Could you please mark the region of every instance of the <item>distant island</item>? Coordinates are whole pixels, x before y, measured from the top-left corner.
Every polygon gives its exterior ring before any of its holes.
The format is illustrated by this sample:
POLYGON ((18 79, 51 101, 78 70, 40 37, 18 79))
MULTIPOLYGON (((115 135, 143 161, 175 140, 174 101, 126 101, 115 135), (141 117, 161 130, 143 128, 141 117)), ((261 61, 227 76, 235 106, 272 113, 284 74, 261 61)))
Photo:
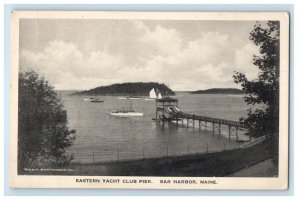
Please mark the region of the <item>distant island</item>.
POLYGON ((74 92, 73 95, 94 95, 115 96, 149 96, 149 94, 150 90, 154 88, 159 91, 162 95, 163 96, 171 96, 175 95, 175 92, 170 89, 169 87, 164 84, 162 84, 155 82, 127 82, 129 83, 111 84, 113 85, 103 86, 98 87, 88 90, 74 92))
POLYGON ((191 92, 189 93, 194 94, 244 94, 244 92, 242 90, 234 88, 214 88, 210 89, 204 90, 199 90, 191 92))

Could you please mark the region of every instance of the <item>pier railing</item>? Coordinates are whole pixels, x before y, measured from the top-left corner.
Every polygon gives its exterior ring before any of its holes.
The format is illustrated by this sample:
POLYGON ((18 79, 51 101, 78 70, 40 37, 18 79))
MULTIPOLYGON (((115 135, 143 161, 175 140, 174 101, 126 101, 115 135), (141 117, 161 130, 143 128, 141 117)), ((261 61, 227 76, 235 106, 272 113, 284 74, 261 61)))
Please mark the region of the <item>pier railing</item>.
POLYGON ((249 127, 245 124, 237 121, 222 119, 209 117, 196 115, 186 113, 181 111, 176 111, 178 112, 172 111, 174 112, 168 112, 172 117, 174 120, 179 119, 198 120, 196 121, 202 122, 200 121, 209 122, 215 124, 225 125, 237 127, 243 128, 247 128, 249 127))

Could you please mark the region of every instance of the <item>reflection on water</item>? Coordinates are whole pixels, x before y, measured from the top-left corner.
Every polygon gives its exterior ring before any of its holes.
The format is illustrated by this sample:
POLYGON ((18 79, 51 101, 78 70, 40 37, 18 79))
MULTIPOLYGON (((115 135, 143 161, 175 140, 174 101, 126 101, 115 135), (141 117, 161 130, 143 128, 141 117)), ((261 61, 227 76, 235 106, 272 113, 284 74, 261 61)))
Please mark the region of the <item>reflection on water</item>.
MULTIPOLYGON (((82 100, 90 96, 83 96, 67 95, 71 92, 59 92, 68 115, 68 120, 70 128, 77 130, 76 136, 77 138, 73 146, 68 150, 75 155, 74 162, 95 162, 122 159, 134 159, 146 157, 151 157, 177 155, 200 152, 213 151, 232 148, 240 144, 226 138, 228 127, 223 127, 221 136, 217 133, 213 134, 211 126, 209 123, 207 129, 203 128, 200 130, 196 123, 195 128, 187 128, 182 126, 181 122, 177 125, 173 123, 159 123, 151 119, 155 116, 155 101, 136 100, 132 100, 133 109, 138 112, 144 112, 144 117, 120 117, 108 115, 110 112, 116 109, 129 107, 129 100, 122 100, 112 96, 99 97, 104 103, 93 103, 82 100)), ((245 116, 247 107, 242 97, 238 97, 225 95, 193 95, 186 93, 177 93, 176 97, 179 101, 179 108, 185 112, 204 116, 215 117, 233 120, 238 120, 241 116, 245 116)))

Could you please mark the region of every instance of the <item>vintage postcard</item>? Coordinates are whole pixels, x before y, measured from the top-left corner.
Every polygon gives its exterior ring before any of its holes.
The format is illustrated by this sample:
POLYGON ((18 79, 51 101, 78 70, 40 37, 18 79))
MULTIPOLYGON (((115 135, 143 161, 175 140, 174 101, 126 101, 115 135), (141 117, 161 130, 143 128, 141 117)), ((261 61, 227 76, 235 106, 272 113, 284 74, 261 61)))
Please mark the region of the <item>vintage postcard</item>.
POLYGON ((250 189, 257 190, 270 189, 277 190, 288 189, 288 176, 289 56, 289 14, 282 12, 132 12, 42 11, 13 11, 11 17, 10 158, 10 186, 16 188, 112 188, 145 189, 250 189))

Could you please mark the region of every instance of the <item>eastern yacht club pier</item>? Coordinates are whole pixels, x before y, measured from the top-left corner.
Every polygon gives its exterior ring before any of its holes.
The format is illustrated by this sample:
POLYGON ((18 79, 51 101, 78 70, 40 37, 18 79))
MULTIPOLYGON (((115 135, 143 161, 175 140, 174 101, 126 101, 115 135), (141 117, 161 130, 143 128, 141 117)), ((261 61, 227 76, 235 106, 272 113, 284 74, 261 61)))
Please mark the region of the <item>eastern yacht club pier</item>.
MULTIPOLYGON (((249 129, 246 125, 240 122, 236 121, 216 118, 209 117, 190 114, 180 111, 178 107, 178 100, 174 98, 168 97, 164 97, 160 99, 156 99, 156 111, 155 120, 164 124, 166 122, 174 122, 178 127, 179 123, 187 128, 191 128, 189 127, 195 128, 195 124, 198 123, 198 128, 200 129, 208 127, 208 123, 210 123, 212 128, 213 133, 217 132, 220 136, 222 126, 228 126, 228 134, 229 139, 235 138, 236 141, 239 141, 238 133, 239 129, 249 129), (234 134, 234 136, 231 135, 234 134)), ((251 140, 251 136, 249 136, 249 140, 251 140)))

